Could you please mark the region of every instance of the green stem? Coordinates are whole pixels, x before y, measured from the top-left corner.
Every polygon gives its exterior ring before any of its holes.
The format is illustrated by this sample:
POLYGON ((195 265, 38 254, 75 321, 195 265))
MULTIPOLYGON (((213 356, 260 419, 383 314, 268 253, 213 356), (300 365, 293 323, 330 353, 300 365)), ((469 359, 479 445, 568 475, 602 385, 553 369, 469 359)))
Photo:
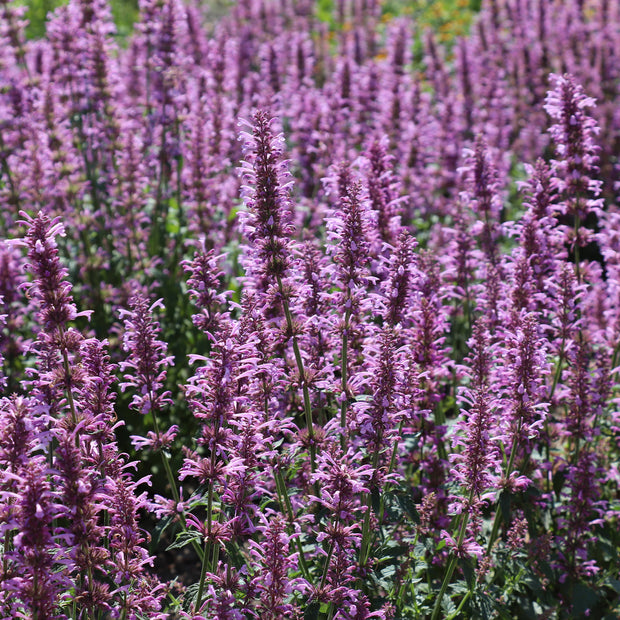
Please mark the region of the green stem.
POLYGON ((581 284, 580 256, 580 249, 578 241, 578 233, 580 226, 580 219, 578 215, 575 215, 574 223, 575 245, 575 273, 578 285, 581 284))
POLYGON ((281 299, 288 330, 291 335, 293 350, 302 388, 305 418, 310 448, 311 466, 312 473, 316 472, 316 453, 315 436, 313 426, 311 403, 306 374, 296 334, 293 327, 293 321, 288 298, 285 294, 281 277, 277 276, 278 289, 281 299))
MULTIPOLYGON (((347 387, 348 379, 348 342, 351 312, 350 306, 345 312, 341 351, 341 398, 342 398, 340 414, 340 424, 342 432, 341 437, 341 447, 344 452, 346 442, 345 436, 346 422, 346 415, 348 403, 348 391, 347 387)), ((351 303, 350 289, 347 289, 347 302, 351 303)))
MULTIPOLYGON (((70 409, 72 422, 74 428, 77 424, 77 413, 71 389, 69 387, 71 375, 71 368, 69 362, 67 349, 63 348, 62 352, 63 362, 63 367, 65 375, 66 394, 70 409)), ((64 340, 64 328, 59 328, 61 341, 64 340)), ((79 439, 76 435, 76 445, 79 445, 79 439)))
POLYGON ((399 424, 397 436, 393 446, 392 453, 390 460, 390 463, 388 471, 388 476, 393 472, 395 468, 398 449, 399 443, 399 438, 401 437, 404 426, 404 420, 401 420, 399 424))
POLYGON ((126 620, 127 610, 127 597, 126 592, 122 592, 123 605, 122 612, 120 618, 120 620, 126 620))
MULTIPOLYGON (((507 482, 513 470, 515 458, 516 458, 517 445, 522 425, 522 420, 520 418, 517 431, 513 438, 510 456, 506 471, 506 480, 507 482)), ((497 538, 501 516, 501 508, 498 502, 493 523, 491 534, 487 548, 487 553, 490 554, 492 548, 497 538)))
MULTIPOLYGON (((362 539, 360 547, 359 564, 360 568, 365 565, 370 553, 370 526, 371 504, 371 493, 364 493, 362 496, 362 504, 366 506, 366 510, 362 530, 362 539)), ((375 452, 373 456, 372 466, 375 471, 378 466, 379 453, 375 452)))
MULTIPOLYGON (((202 597, 204 588, 207 569, 207 563, 204 558, 201 565, 201 570, 198 591, 196 601, 195 609, 195 613, 199 613, 200 609, 202 605, 202 597)), ((206 558, 208 554, 208 539, 205 539, 203 553, 203 557, 206 558)))
MULTIPOLYGON (((295 518, 289 496, 286 489, 286 485, 282 473, 279 469, 274 468, 274 476, 276 484, 276 488, 282 508, 286 513, 290 524, 294 523, 295 518)), ((312 579, 308 568, 303 550, 303 547, 299 536, 295 536, 295 542, 298 550, 300 567, 305 578, 312 586, 312 579)))
MULTIPOLYGON (((431 618, 431 620, 437 620, 441 609, 442 600, 451 581, 451 579, 458 562, 458 558, 453 552, 451 556, 449 564, 444 577, 439 594, 438 594, 431 618)), ((464 539, 469 518, 469 514, 466 510, 460 514, 460 520, 459 531, 457 541, 457 548, 460 548, 464 539)), ((473 499, 473 489, 469 495, 468 506, 470 505, 473 499)))
POLYGON ((549 395, 549 402, 552 398, 559 381, 561 374, 562 366, 565 350, 565 338, 563 337, 559 354, 558 365, 554 374, 554 377, 549 395))
POLYGON ((447 619, 448 620, 452 620, 457 617, 461 612, 464 606, 468 599, 472 596, 473 592, 473 589, 470 589, 464 596, 461 601, 458 607, 447 619))
MULTIPOLYGON (((161 457, 162 461, 175 503, 177 507, 180 502, 180 496, 177 489, 175 479, 170 465, 168 456, 164 450, 160 450, 161 457)), ((203 561, 204 557, 203 551, 199 544, 193 539, 192 545, 200 560, 203 561)), ((151 411, 153 419, 153 425, 156 436, 159 437, 159 426, 155 409, 153 408, 151 411)), ((188 532, 186 520, 184 514, 180 513, 179 514, 180 521, 183 532, 188 532)), ((153 402, 152 397, 149 402, 153 402)))
POLYGON ((326 560, 321 580, 320 587, 321 591, 324 587, 326 582, 329 566, 333 555, 334 547, 334 540, 332 539, 326 560))

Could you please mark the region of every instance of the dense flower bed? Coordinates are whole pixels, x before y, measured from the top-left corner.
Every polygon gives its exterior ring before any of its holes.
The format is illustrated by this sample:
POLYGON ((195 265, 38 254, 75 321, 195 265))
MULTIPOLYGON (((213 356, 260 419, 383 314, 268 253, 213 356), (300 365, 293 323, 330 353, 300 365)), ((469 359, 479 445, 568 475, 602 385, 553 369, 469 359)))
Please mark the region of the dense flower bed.
POLYGON ((338 0, 331 20, 317 19, 311 0, 241 1, 215 23, 181 0, 144 0, 134 34, 120 48, 105 1, 73 0, 51 14, 43 40, 25 41, 24 8, 0 1, 0 293, 2 376, 0 411, 0 617, 4 618, 362 619, 367 618, 617 618, 620 611, 618 354, 620 350, 620 212, 616 206, 620 128, 620 8, 606 0, 497 0, 484 2, 468 36, 447 47, 407 17, 386 17, 375 0, 338 0), (173 583, 164 578, 161 561, 164 546, 185 561, 173 583))

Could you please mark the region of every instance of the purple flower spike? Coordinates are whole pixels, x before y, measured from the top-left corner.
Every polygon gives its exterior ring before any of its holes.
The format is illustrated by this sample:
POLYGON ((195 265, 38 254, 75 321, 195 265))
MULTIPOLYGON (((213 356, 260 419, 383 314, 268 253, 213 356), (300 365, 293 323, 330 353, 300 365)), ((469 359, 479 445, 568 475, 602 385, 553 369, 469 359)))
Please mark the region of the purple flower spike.
POLYGON ((273 122, 266 111, 260 110, 254 114, 250 127, 252 133, 242 132, 246 160, 242 163, 241 174, 244 182, 243 193, 244 201, 249 213, 244 222, 245 231, 253 246, 256 258, 253 265, 248 265, 251 270, 270 278, 284 277, 289 265, 290 257, 289 238, 293 230, 291 222, 291 206, 289 196, 290 179, 287 164, 281 160, 283 137, 273 133, 272 126, 273 122))
POLYGON ((469 361, 470 387, 463 390, 462 397, 469 409, 460 419, 458 424, 464 435, 455 437, 455 444, 463 446, 463 453, 453 456, 454 468, 452 472, 471 498, 471 503, 459 498, 460 510, 473 510, 487 498, 487 493, 494 489, 498 479, 501 465, 497 440, 498 430, 495 413, 499 403, 492 395, 489 384, 490 376, 490 350, 488 328, 479 320, 474 326, 471 342, 472 354, 469 361))
POLYGON ((30 461, 19 482, 19 497, 16 521, 18 533, 13 539, 14 551, 8 555, 15 563, 15 576, 11 585, 23 602, 31 617, 41 620, 57 619, 56 604, 61 591, 68 585, 62 573, 53 570, 55 557, 59 554, 59 548, 53 537, 52 528, 52 520, 59 516, 59 508, 54 500, 44 464, 44 459, 40 457, 30 461))
POLYGON ((135 388, 136 392, 133 398, 132 406, 141 413, 148 414, 152 409, 161 410, 166 404, 170 403, 169 392, 159 393, 165 383, 167 367, 173 365, 173 358, 166 355, 167 349, 166 344, 158 339, 159 331, 159 324, 152 318, 153 311, 157 308, 163 308, 162 300, 158 300, 150 306, 148 301, 142 294, 137 294, 130 301, 130 311, 120 310, 121 317, 125 317, 125 325, 124 348, 129 354, 127 361, 121 363, 121 371, 131 371, 123 376, 126 381, 120 385, 121 389, 135 388))
POLYGON ((276 620, 299 612, 298 608, 289 601, 293 592, 303 592, 306 587, 305 580, 298 578, 291 578, 289 573, 297 569, 297 554, 290 554, 291 537, 286 532, 286 523, 282 515, 274 515, 259 529, 264 536, 262 545, 251 541, 251 554, 260 567, 254 582, 259 600, 258 606, 260 617, 266 620, 276 620))
POLYGON ((589 196, 597 197, 601 189, 601 182, 592 178, 598 171, 598 147, 595 142, 595 137, 599 131, 597 123, 586 111, 595 105, 594 99, 585 95, 582 88, 570 74, 551 76, 553 88, 547 95, 544 108, 555 122, 549 131, 556 144, 556 150, 560 159, 554 162, 555 185, 559 192, 564 192, 568 200, 569 212, 583 221, 590 211, 598 211, 602 201, 596 199, 585 199, 589 196))
POLYGON ((33 274, 35 280, 28 288, 35 293, 40 305, 40 321, 45 330, 50 334, 59 328, 64 329, 68 322, 76 318, 77 312, 71 293, 72 286, 66 279, 68 272, 60 263, 55 237, 65 235, 64 227, 59 219, 50 220, 48 216, 41 211, 34 219, 22 212, 26 224, 29 228, 25 241, 28 248, 28 257, 30 261, 28 268, 33 274))
POLYGON ((220 285, 220 280, 224 273, 219 268, 218 264, 223 257, 215 255, 214 250, 204 251, 195 252, 193 261, 185 261, 184 266, 189 275, 187 282, 190 296, 199 310, 199 313, 192 315, 193 324, 203 331, 214 341, 216 332, 225 316, 221 314, 220 309, 225 303, 230 293, 219 293, 220 285))

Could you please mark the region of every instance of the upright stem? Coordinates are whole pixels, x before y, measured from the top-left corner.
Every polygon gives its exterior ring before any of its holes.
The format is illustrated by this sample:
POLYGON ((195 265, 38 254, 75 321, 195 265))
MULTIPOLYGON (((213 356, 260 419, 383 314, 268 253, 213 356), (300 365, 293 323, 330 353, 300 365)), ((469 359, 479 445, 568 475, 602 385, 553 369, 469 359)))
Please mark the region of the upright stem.
POLYGON ((580 252, 578 234, 580 226, 580 219, 578 215, 575 215, 574 222, 575 246, 575 273, 578 285, 581 283, 580 257, 580 252))
MULTIPOLYGON (((279 469, 274 468, 274 477, 276 484, 276 490, 279 497, 282 510, 286 512, 288 518, 291 525, 294 521, 294 515, 291 503, 286 489, 286 485, 282 473, 279 469)), ((300 538, 296 535, 295 540, 299 555, 299 564, 305 579, 312 585, 312 578, 306 562, 305 556, 300 538)))
POLYGON ((288 298, 285 294, 281 277, 277 276, 278 289, 281 299, 288 330, 291 335, 293 350, 302 389, 304 407, 304 411, 310 447, 311 467, 312 474, 316 471, 316 453, 315 436, 313 426, 311 403, 307 382, 306 374, 296 334, 293 327, 293 321, 288 298))
MULTIPOLYGON (((63 348, 62 353, 63 361, 63 365, 66 381, 66 394, 71 413, 72 423, 74 427, 77 425, 77 414, 72 392, 69 386, 69 380, 71 376, 71 369, 66 348, 63 348)), ((61 336, 61 340, 64 339, 64 330, 60 327, 61 336)), ((76 436, 76 438, 76 445, 80 442, 76 436)))
MULTIPOLYGON (((522 425, 522 420, 520 418, 517 431, 514 436, 511 447, 511 451, 506 471, 506 482, 512 473, 517 450, 518 438, 520 434, 522 425)), ((501 508, 498 503, 496 511, 490 538, 487 548, 487 553, 490 553, 498 534, 501 515, 501 508)))
MULTIPOLYGON (((366 506, 366 511, 364 516, 364 520, 362 528, 362 538, 360 547, 359 564, 360 566, 364 566, 368 558, 370 551, 370 523, 371 501, 371 493, 365 493, 362 497, 362 504, 366 506)), ((375 471, 378 466, 379 454, 377 450, 373 455, 372 466, 375 471)))
MULTIPOLYGON (((346 415, 348 403, 347 387, 348 379, 348 343, 351 312, 350 306, 345 312, 344 326, 343 330, 341 352, 341 399, 340 424, 342 432, 341 437, 341 447, 344 451, 346 442, 345 439, 346 419, 346 415)), ((350 289, 347 289, 347 301, 351 302, 350 289)))
MULTIPOLYGON (((174 500, 177 506, 180 502, 180 496, 177 489, 175 480, 169 461, 168 457, 164 450, 160 450, 161 457, 174 500)), ((204 557, 203 551, 199 544, 193 539, 192 545, 201 561, 203 561, 204 557)), ((154 408, 151 411, 153 419, 153 425, 156 436, 159 436, 159 427, 156 412, 154 408)), ((182 528, 184 532, 188 531, 185 516, 179 512, 179 516, 182 528)), ((153 402, 152 398, 150 402, 153 402)))
MULTIPOLYGON (((441 609, 441 605, 443 597, 446 592, 457 564, 458 560, 457 556, 453 553, 451 556, 450 561, 443 580, 439 594, 438 594, 431 618, 431 620, 437 620, 441 609)), ((465 511, 460 514, 460 523, 456 546, 458 550, 461 546, 465 537, 469 516, 469 512, 465 511)), ((471 490, 467 504, 469 506, 473 500, 474 491, 471 490)))
POLYGON ((205 539, 203 552, 204 556, 202 561, 199 585, 196 601, 195 609, 195 613, 199 613, 200 609, 202 605, 202 598, 204 587, 206 575, 207 563, 206 559, 208 555, 208 539, 205 539))

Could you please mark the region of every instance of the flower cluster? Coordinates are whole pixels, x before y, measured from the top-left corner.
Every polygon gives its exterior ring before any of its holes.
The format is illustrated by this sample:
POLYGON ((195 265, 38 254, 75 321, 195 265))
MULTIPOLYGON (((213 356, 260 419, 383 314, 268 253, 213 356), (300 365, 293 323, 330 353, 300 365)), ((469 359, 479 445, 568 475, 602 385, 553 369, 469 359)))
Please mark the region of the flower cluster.
POLYGON ((620 342, 619 77, 620 7, 605 0, 511 0, 482 2, 468 33, 444 46, 445 28, 417 37, 423 14, 439 20, 447 2, 393 16, 387 3, 254 0, 201 7, 185 0, 141 0, 135 26, 117 30, 107 0, 70 0, 50 13, 42 37, 29 39, 23 8, 0 1, 0 617, 74 620, 300 618, 321 620, 465 617, 618 617, 620 602, 617 578, 620 457, 618 398, 620 342))

